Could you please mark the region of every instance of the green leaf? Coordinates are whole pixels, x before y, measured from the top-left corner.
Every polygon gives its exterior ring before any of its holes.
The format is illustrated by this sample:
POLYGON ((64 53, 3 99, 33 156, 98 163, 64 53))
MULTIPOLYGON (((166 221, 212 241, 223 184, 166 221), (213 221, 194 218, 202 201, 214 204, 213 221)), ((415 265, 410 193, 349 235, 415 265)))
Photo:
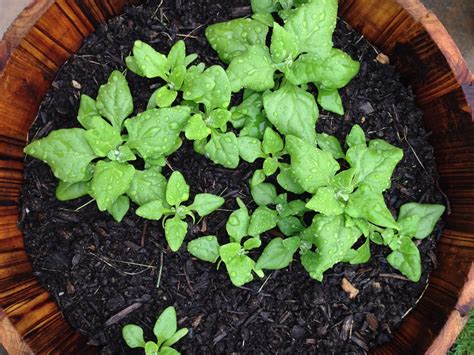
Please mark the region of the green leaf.
POLYGON ((391 266, 398 270, 405 276, 414 282, 418 282, 421 277, 421 260, 419 251, 416 245, 407 237, 402 237, 402 246, 398 250, 394 251, 387 256, 387 260, 391 266))
POLYGON ((114 202, 129 189, 135 173, 135 169, 131 164, 112 162, 99 161, 96 166, 93 178, 91 182, 91 189, 90 193, 92 197, 96 199, 97 204, 100 211, 104 211, 110 209, 114 202))
POLYGON ((275 86, 274 77, 275 70, 273 66, 273 62, 269 52, 268 48, 262 45, 252 46, 246 51, 240 55, 234 58, 227 69, 227 73, 231 86, 232 92, 238 92, 243 88, 247 88, 259 92, 271 89, 275 86))
POLYGON ((176 206, 183 202, 187 201, 189 198, 189 193, 190 187, 186 182, 183 175, 178 171, 174 171, 169 178, 166 190, 166 200, 168 204, 172 206, 176 206))
POLYGON ((220 256, 222 260, 225 264, 232 283, 236 286, 239 287, 253 280, 252 270, 253 270, 255 266, 255 262, 246 255, 242 253, 240 243, 230 243, 220 247, 220 256))
POLYGON ((219 256, 219 249, 220 247, 216 236, 205 236, 191 241, 187 245, 187 249, 190 254, 201 260, 210 262, 214 263, 218 260, 219 256))
POLYGON ((238 165, 240 160, 238 143, 237 138, 233 132, 224 133, 224 134, 214 131, 211 133, 211 137, 210 141, 206 144, 205 149, 206 155, 214 162, 222 165, 227 168, 235 169, 238 165))
POLYGON ((360 231, 356 226, 347 227, 343 215, 331 216, 317 215, 314 219, 315 235, 315 242, 317 249, 315 255, 310 252, 302 256, 303 265, 310 274, 311 277, 322 282, 324 272, 332 267, 337 263, 343 261, 348 252, 361 235, 360 231))
POLYGON ((85 134, 85 137, 89 145, 97 156, 102 157, 106 157, 110 151, 115 150, 122 142, 122 138, 119 132, 116 130, 102 118, 98 116, 95 116, 90 119, 89 123, 90 127, 85 134))
POLYGON ((243 245, 244 249, 248 251, 249 250, 255 249, 260 247, 262 243, 260 238, 258 235, 257 237, 253 237, 246 240, 243 245))
POLYGON ((309 210, 306 207, 306 202, 302 200, 294 200, 287 203, 283 203, 280 205, 277 204, 276 208, 280 216, 280 217, 297 216, 301 216, 306 212, 309 210))
POLYGON ((165 201, 166 189, 167 182, 165 177, 156 169, 149 169, 142 171, 136 171, 129 188, 126 192, 133 202, 140 206, 152 201, 158 200, 165 201))
POLYGON ((165 236, 169 246, 172 251, 174 252, 178 251, 182 244, 185 238, 187 233, 188 225, 185 221, 183 221, 177 216, 166 220, 165 225, 165 236))
POLYGON ((314 144, 316 139, 315 125, 319 115, 317 105, 314 99, 313 95, 298 87, 287 82, 278 90, 270 93, 266 93, 263 97, 264 108, 268 118, 273 125, 277 128, 279 132, 285 135, 293 135, 306 141, 311 144, 314 144))
POLYGON ((329 135, 325 133, 319 134, 320 133, 316 134, 316 140, 318 145, 321 150, 329 152, 333 157, 335 159, 344 159, 345 155, 343 151, 339 141, 336 137, 329 135))
POLYGON ((242 159, 248 162, 253 163, 256 159, 265 157, 262 152, 261 142, 257 138, 247 137, 243 137, 238 137, 239 154, 242 159))
POLYGON ((252 19, 253 19, 269 27, 273 27, 274 21, 274 20, 273 16, 269 13, 256 13, 252 15, 252 19))
POLYGON ((330 153, 323 151, 304 141, 294 136, 290 135, 286 137, 286 146, 291 158, 291 169, 297 183, 303 187, 306 192, 315 193, 318 188, 329 185, 330 182, 340 167, 336 160, 332 157, 330 153))
POLYGON ((205 148, 208 142, 207 143, 207 139, 202 139, 198 140, 195 140, 193 143, 193 147, 196 153, 203 155, 207 154, 206 153, 205 148))
POLYGON ((145 347, 145 343, 143 333, 143 329, 140 327, 136 325, 132 324, 126 324, 122 329, 122 335, 128 347, 133 348, 143 348, 145 347))
POLYGON ((163 311, 157 320, 154 326, 153 331, 154 334, 157 338, 157 344, 159 348, 165 341, 169 339, 175 334, 177 330, 177 326, 176 311, 173 306, 169 306, 163 311))
POLYGON ((194 201, 188 208, 194 210, 202 217, 206 216, 213 212, 219 208, 225 203, 225 199, 219 196, 214 195, 212 194, 202 193, 196 195, 194 201))
POLYGON ((361 264, 365 263, 369 261, 371 255, 370 250, 370 239, 368 238, 367 237, 363 245, 361 246, 356 250, 351 249, 352 252, 350 257, 347 261, 352 265, 361 264))
POLYGON ((354 146, 349 149, 346 154, 346 158, 348 162, 354 170, 355 174, 355 185, 364 184, 369 185, 373 191, 384 191, 391 186, 391 179, 394 169, 403 157, 403 150, 381 140, 371 140, 368 148, 361 145, 354 146))
POLYGON ((374 191, 367 185, 361 185, 356 192, 351 195, 345 209, 345 213, 354 218, 363 218, 376 225, 391 228, 398 229, 398 226, 389 210, 387 208, 382 193, 374 191))
POLYGON ((191 117, 186 127, 185 131, 185 135, 188 140, 198 140, 203 139, 209 136, 211 132, 211 130, 206 124, 202 118, 202 114, 196 114, 191 117))
POLYGON ((183 66, 185 65, 186 53, 186 48, 185 43, 183 40, 179 40, 171 48, 167 58, 168 64, 170 68, 174 68, 178 67, 183 66))
POLYGON ((269 157, 265 159, 263 165, 263 170, 266 176, 270 176, 274 174, 278 169, 280 165, 280 164, 277 158, 273 158, 269 157))
POLYGON ((286 239, 276 238, 271 240, 262 253, 258 260, 256 264, 256 268, 258 269, 277 270, 285 268, 291 263, 294 254, 298 249, 300 245, 301 241, 299 237, 291 237, 286 239))
POLYGON ((296 194, 300 194, 304 193, 305 190, 301 187, 301 185, 297 183, 294 176, 293 175, 290 165, 282 163, 280 163, 280 172, 277 176, 277 180, 280 186, 284 188, 284 189, 288 191, 296 194))
POLYGON ((85 135, 86 131, 79 128, 74 128, 70 129, 60 129, 52 132, 46 137, 35 141, 31 143, 24 148, 24 152, 29 155, 41 160, 50 166, 55 177, 65 182, 76 182, 83 181, 86 177, 89 164, 96 156, 87 141, 85 135))
MULTIPOLYGON (((180 355, 180 353, 176 350, 170 347, 162 347, 159 352, 159 355, 180 355)), ((147 353, 146 355, 148 355, 147 353)))
POLYGON ((276 190, 275 186, 269 183, 259 183, 261 184, 251 186, 250 188, 252 197, 257 205, 261 206, 265 206, 273 203, 277 196, 276 190))
POLYGON ((284 148, 284 144, 283 140, 279 134, 272 129, 273 128, 268 127, 265 131, 262 144, 262 149, 265 154, 276 154, 282 152, 284 148))
POLYGON ((281 63, 287 61, 291 61, 297 57, 300 52, 298 46, 297 36, 293 33, 286 30, 281 26, 275 22, 273 26, 273 32, 271 42, 271 50, 273 61, 276 63, 281 63))
MULTIPOLYGON (((432 232, 436 224, 439 219, 443 214, 445 210, 445 206, 437 204, 426 204, 412 203, 408 203, 401 206, 398 221, 401 227, 409 218, 415 216, 419 217, 419 222, 415 230, 415 233, 410 235, 406 234, 406 236, 412 237, 413 236, 418 239, 423 239, 429 236, 432 232)), ((402 227, 400 231, 402 235, 404 231, 402 227)))
POLYGON ((145 352, 145 355, 156 355, 160 354, 159 350, 159 346, 156 343, 152 341, 147 341, 144 348, 145 352))
POLYGON ((118 197, 111 207, 106 210, 113 216, 113 218, 119 223, 120 223, 128 211, 130 207, 130 200, 128 196, 124 195, 118 197))
POLYGON ((176 99, 178 94, 178 92, 177 91, 168 89, 165 85, 157 90, 155 99, 156 101, 156 105, 161 108, 163 108, 170 107, 176 99))
POLYGON ((57 186, 55 193, 57 199, 61 201, 65 201, 75 199, 87 195, 89 192, 90 185, 89 182, 79 181, 81 182, 68 183, 60 180, 57 186))
POLYGON ((282 218, 278 221, 277 225, 281 232, 286 236, 292 236, 304 230, 304 227, 301 222, 297 217, 293 216, 289 216, 282 218))
POLYGON ((188 66, 195 61, 198 57, 199 56, 195 53, 191 54, 186 56, 184 65, 187 67, 188 66))
POLYGON ((211 111, 205 122, 209 127, 214 128, 219 128, 226 127, 227 122, 229 121, 232 115, 230 111, 223 109, 216 109, 212 111, 211 111))
POLYGON ((181 66, 175 67, 171 72, 169 78, 169 83, 170 89, 174 90, 176 91, 181 89, 183 85, 186 75, 187 68, 183 65, 182 64, 181 66))
POLYGON ((128 57, 126 61, 128 67, 137 74, 149 78, 153 78, 160 77, 167 82, 170 66, 166 57, 166 56, 158 52, 149 45, 141 41, 137 40, 134 44, 133 51, 133 57, 128 57))
POLYGON ((107 154, 107 158, 108 158, 113 161, 116 161, 120 163, 127 163, 125 162, 136 160, 136 156, 128 146, 122 145, 124 146, 120 146, 117 148, 112 150, 107 154))
POLYGON ((127 146, 132 149, 136 149, 144 159, 168 154, 175 146, 181 131, 187 123, 190 115, 190 111, 189 107, 181 106, 177 106, 172 108, 152 109, 139 114, 135 118, 126 120, 125 123, 128 133, 128 137, 127 146))
POLYGON ((318 96, 317 100, 321 107, 326 110, 340 115, 344 115, 344 109, 341 98, 337 89, 327 90, 322 89, 318 89, 318 96))
POLYGON ((352 147, 354 147, 360 145, 366 146, 366 139, 365 134, 361 127, 358 125, 354 125, 349 133, 346 138, 346 142, 347 146, 352 147))
POLYGON ((199 70, 196 66, 192 66, 186 73, 183 85, 181 89, 183 92, 183 98, 186 100, 193 101, 197 103, 209 92, 213 89, 216 84, 211 76, 199 71, 199 70))
POLYGON ((239 208, 231 213, 227 221, 226 226, 226 230, 232 241, 240 243, 242 238, 248 235, 247 232, 249 224, 250 218, 247 207, 240 198, 237 198, 237 203, 239 208))
POLYGON ((259 169, 255 170, 249 183, 251 188, 258 185, 262 183, 266 180, 266 176, 263 171, 264 170, 259 169))
POLYGON ((113 127, 120 133, 122 129, 123 122, 133 111, 133 99, 126 78, 120 72, 115 70, 111 74, 108 80, 107 84, 102 85, 99 89, 96 105, 99 112, 112 123, 113 127))
POLYGON ((263 107, 262 95, 259 93, 253 93, 248 97, 243 100, 242 103, 237 106, 231 108, 232 115, 231 120, 232 125, 236 128, 242 128, 245 124, 249 124, 246 121, 250 118, 254 118, 258 115, 260 115, 263 107))
POLYGON ((251 0, 251 6, 253 13, 270 13, 275 12, 277 11, 277 7, 275 5, 275 1, 271 0, 251 0))
POLYGON ((332 35, 336 27, 337 11, 338 4, 337 0, 313 0, 300 6, 288 19, 285 24, 285 28, 288 32, 293 33, 296 38, 300 53, 305 52, 314 53, 323 58, 327 57, 330 53, 332 46, 332 35))
POLYGON ((306 205, 306 207, 310 209, 321 213, 327 216, 335 216, 344 213, 344 208, 345 206, 343 202, 339 201, 337 197, 333 188, 329 187, 322 187, 316 190, 316 194, 310 199, 306 205))
POLYGON ((263 114, 259 114, 255 117, 249 117, 245 122, 244 126, 240 132, 240 136, 247 136, 259 139, 260 141, 263 137, 266 128, 271 126, 271 124, 266 118, 263 114))
POLYGON ((248 235, 253 236, 257 236, 276 227, 277 226, 278 218, 277 212, 268 208, 269 207, 261 206, 255 210, 251 216, 248 231, 248 235))
POLYGON ((217 108, 221 109, 225 109, 229 106, 231 98, 231 84, 225 70, 219 65, 215 65, 208 68, 207 70, 203 73, 215 83, 211 90, 206 91, 203 96, 194 101, 205 104, 206 112, 209 112, 217 108))
MULTIPOLYGON (((176 343, 181 339, 188 334, 189 330, 186 328, 181 328, 170 338, 164 342, 160 351, 161 353, 164 349, 168 348, 176 343)), ((175 352, 178 354, 179 354, 177 351, 175 352)), ((175 351, 174 349, 171 350, 175 351)))
POLYGON ((82 126, 87 129, 93 128, 91 124, 91 119, 95 117, 100 116, 100 114, 97 109, 96 105, 96 101, 87 95, 82 94, 80 100, 80 104, 77 119, 82 126))
POLYGON ((145 203, 136 210, 136 214, 141 217, 146 219, 153 220, 160 220, 164 213, 171 213, 171 210, 166 206, 164 204, 162 200, 156 200, 145 203))
POLYGON ((220 59, 226 63, 230 63, 232 59, 247 51, 252 45, 265 45, 267 35, 268 31, 268 27, 257 21, 249 19, 241 19, 237 19, 212 25, 206 28, 205 35, 213 49, 218 53, 220 59))

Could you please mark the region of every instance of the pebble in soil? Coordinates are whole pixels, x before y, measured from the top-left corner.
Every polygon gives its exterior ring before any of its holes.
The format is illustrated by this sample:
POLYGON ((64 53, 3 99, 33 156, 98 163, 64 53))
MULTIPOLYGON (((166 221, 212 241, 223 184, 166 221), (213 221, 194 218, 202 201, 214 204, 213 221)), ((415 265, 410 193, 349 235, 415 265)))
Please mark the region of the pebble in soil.
MULTIPOLYGON (((305 351, 362 353, 372 346, 387 342, 406 312, 413 307, 426 286, 428 274, 436 264, 434 251, 441 229, 439 225, 433 235, 420 243, 424 275, 418 284, 404 279, 386 263, 387 248, 371 245, 372 257, 369 263, 358 266, 339 264, 327 272, 322 283, 310 279, 296 259, 286 270, 265 273, 266 277, 239 288, 232 286, 223 266, 218 270, 213 265, 193 259, 183 248, 176 254, 166 249, 161 222, 146 221, 135 216, 133 207, 120 225, 87 201, 87 197, 66 203, 57 201, 54 196, 56 182, 47 166, 37 160, 26 158, 21 208, 26 247, 34 266, 34 273, 54 297, 69 323, 90 338, 90 343, 104 346, 103 353, 129 353, 121 337, 121 328, 129 322, 141 325, 149 337, 156 317, 167 306, 174 305, 178 310, 179 326, 190 328, 190 333, 176 347, 185 353, 236 352, 292 353, 305 351), (359 290, 359 294, 351 300, 341 287, 343 277, 359 290)), ((150 1, 144 6, 127 8, 124 14, 111 20, 85 41, 83 47, 61 69, 41 107, 38 118, 30 132, 30 137, 42 137, 54 129, 77 126, 76 117, 80 94, 96 95, 99 85, 104 83, 112 70, 125 68, 124 59, 129 53, 136 38, 145 41, 165 53, 175 41, 185 38, 189 53, 196 52, 206 64, 218 63, 218 59, 203 37, 203 30, 209 24, 248 14, 247 1, 213 0, 176 1, 166 0, 159 6, 160 1, 150 1)), ((360 74, 341 92, 346 113, 341 116, 322 111, 317 126, 318 131, 333 134, 342 139, 354 124, 360 124, 370 139, 381 138, 404 149, 405 157, 394 173, 392 188, 384 195, 393 213, 405 202, 445 203, 436 185, 437 176, 432 147, 427 142, 428 133, 424 131, 421 112, 416 108, 411 90, 402 85, 394 67, 376 62, 377 52, 368 42, 340 21, 334 38, 335 46, 346 51, 361 62, 360 74)), ((259 163, 251 165, 243 162, 237 170, 227 170, 193 152, 192 145, 188 142, 168 160, 171 166, 182 172, 191 186, 191 197, 198 192, 221 194, 227 199, 221 210, 203 219, 195 226, 190 225, 187 240, 206 234, 215 234, 225 239, 225 223, 231 210, 236 208, 235 197, 239 196, 254 209, 246 182, 259 163)), ((134 98, 135 112, 144 111, 149 96, 160 81, 140 78, 128 72, 127 76, 134 98)))

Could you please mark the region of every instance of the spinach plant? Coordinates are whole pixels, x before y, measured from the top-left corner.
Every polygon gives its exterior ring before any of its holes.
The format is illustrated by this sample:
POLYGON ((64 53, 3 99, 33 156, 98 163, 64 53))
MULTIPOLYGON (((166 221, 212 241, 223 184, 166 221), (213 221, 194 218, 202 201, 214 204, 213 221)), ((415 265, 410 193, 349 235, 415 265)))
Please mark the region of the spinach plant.
POLYGON ((179 354, 181 353, 172 348, 172 346, 189 333, 187 328, 177 329, 176 309, 172 306, 165 309, 158 318, 153 328, 153 332, 157 339, 156 341, 149 341, 145 342, 143 329, 139 326, 134 324, 128 324, 122 328, 122 335, 127 345, 131 348, 143 348, 146 355, 168 355, 179 354))
POLYGON ((187 235, 188 225, 185 220, 188 215, 195 221, 194 211, 201 217, 206 216, 222 206, 225 201, 222 197, 206 193, 201 193, 196 195, 192 204, 186 206, 180 205, 184 202, 188 201, 190 188, 183 176, 180 172, 174 171, 171 175, 164 191, 164 196, 160 196, 161 198, 146 203, 139 207, 136 212, 141 217, 152 220, 159 220, 164 216, 163 222, 166 239, 172 251, 178 251, 187 235))

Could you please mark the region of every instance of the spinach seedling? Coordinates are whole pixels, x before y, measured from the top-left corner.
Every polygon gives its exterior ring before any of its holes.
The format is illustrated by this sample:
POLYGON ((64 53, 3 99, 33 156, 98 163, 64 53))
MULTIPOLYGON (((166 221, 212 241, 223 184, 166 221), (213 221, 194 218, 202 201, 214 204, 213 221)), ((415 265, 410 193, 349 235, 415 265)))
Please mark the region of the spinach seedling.
POLYGON ((193 212, 195 212, 202 217, 206 216, 222 206, 225 201, 223 197, 205 193, 197 194, 194 199, 194 202, 188 206, 180 205, 184 202, 188 201, 190 188, 183 176, 179 171, 173 171, 166 186, 165 198, 148 202, 139 207, 136 212, 140 217, 153 220, 160 220, 164 215, 164 228, 166 240, 172 251, 177 251, 181 246, 186 236, 188 228, 188 223, 184 221, 187 216, 191 216, 194 222, 195 218, 193 212))
POLYGON ((167 355, 180 354, 179 352, 172 348, 172 346, 189 333, 187 328, 177 329, 177 322, 176 311, 174 307, 170 306, 165 309, 158 318, 153 328, 153 332, 157 339, 156 341, 149 341, 145 342, 143 329, 141 327, 134 324, 128 324, 122 328, 122 335, 127 345, 131 348, 143 348, 146 355, 167 355))

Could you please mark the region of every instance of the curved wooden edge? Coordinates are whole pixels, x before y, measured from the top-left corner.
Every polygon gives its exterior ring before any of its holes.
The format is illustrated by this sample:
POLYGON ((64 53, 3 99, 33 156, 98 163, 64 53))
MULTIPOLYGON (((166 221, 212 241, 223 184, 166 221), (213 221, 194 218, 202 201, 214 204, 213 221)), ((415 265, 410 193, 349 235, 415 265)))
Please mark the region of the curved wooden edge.
POLYGON ((474 261, 471 266, 467 281, 462 290, 454 311, 452 311, 447 321, 439 334, 426 352, 429 355, 437 355, 446 354, 452 346, 467 322, 470 310, 474 305, 474 261))
POLYGON ((37 21, 55 1, 53 0, 31 0, 30 4, 26 6, 9 27, 0 42, 0 72, 4 69, 11 55, 13 49, 17 47, 21 41, 37 21))
POLYGON ((4 350, 6 350, 7 354, 20 354, 27 355, 34 354, 30 347, 24 342, 10 321, 8 317, 0 307, 0 353, 2 353, 1 348, 2 346, 4 350))

